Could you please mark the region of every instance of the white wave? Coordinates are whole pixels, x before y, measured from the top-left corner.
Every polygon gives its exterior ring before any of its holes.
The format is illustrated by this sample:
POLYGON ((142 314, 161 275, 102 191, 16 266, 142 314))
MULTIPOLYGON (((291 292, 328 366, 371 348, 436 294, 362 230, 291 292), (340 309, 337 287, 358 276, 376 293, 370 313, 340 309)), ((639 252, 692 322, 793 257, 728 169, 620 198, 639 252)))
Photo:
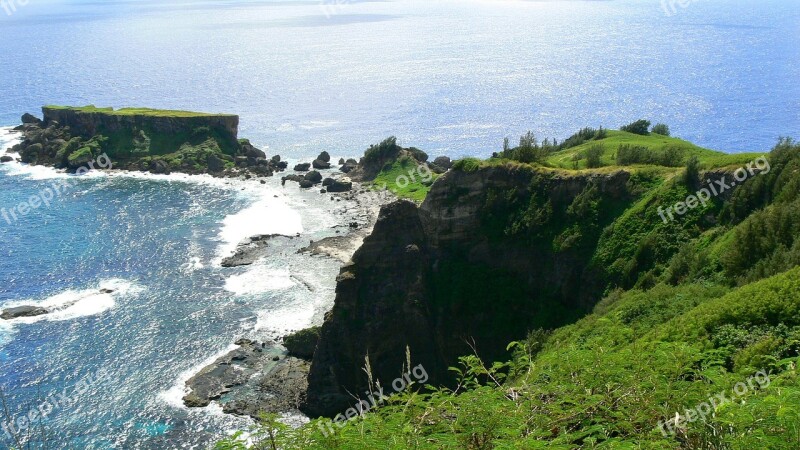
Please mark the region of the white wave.
POLYGON ((189 389, 185 384, 189 379, 221 357, 239 347, 235 344, 231 344, 226 348, 202 361, 194 366, 180 373, 175 383, 168 389, 159 393, 158 398, 162 401, 170 406, 181 409, 188 409, 183 402, 183 397, 189 393, 189 389))
POLYGON ((219 238, 222 243, 219 249, 218 254, 220 259, 231 254, 242 240, 252 236, 268 234, 278 234, 291 236, 304 232, 300 214, 289 206, 282 197, 275 197, 276 192, 262 185, 261 188, 260 199, 248 207, 234 214, 228 215, 222 222, 222 227, 219 234, 219 238))
POLYGON ((120 279, 110 279, 99 282, 97 286, 92 288, 79 290, 68 290, 42 300, 28 300, 14 301, 3 305, 3 309, 11 307, 27 305, 45 308, 49 313, 33 317, 25 317, 4 321, 8 324, 28 324, 43 321, 60 321, 99 314, 113 308, 116 303, 116 299, 125 295, 139 292, 143 289, 134 283, 120 279), (110 293, 103 293, 100 289, 108 289, 114 291, 110 293))
POLYGON ((13 340, 13 335, 15 332, 14 326, 4 320, 0 320, 0 347, 13 340))
POLYGON ((297 301, 288 303, 277 308, 271 308, 268 310, 257 311, 257 322, 254 327, 254 332, 259 332, 267 335, 271 338, 276 339, 296 331, 307 328, 314 324, 315 314, 316 310, 313 304, 307 301, 297 301))
POLYGON ((231 276, 225 282, 225 289, 228 291, 240 296, 257 294, 270 291, 286 289, 293 287, 295 283, 291 278, 291 272, 287 269, 274 269, 261 264, 256 264, 249 267, 247 271, 241 274, 231 276))
POLYGON ((4 153, 8 149, 20 142, 21 133, 13 130, 13 127, 0 127, 0 152, 4 153))

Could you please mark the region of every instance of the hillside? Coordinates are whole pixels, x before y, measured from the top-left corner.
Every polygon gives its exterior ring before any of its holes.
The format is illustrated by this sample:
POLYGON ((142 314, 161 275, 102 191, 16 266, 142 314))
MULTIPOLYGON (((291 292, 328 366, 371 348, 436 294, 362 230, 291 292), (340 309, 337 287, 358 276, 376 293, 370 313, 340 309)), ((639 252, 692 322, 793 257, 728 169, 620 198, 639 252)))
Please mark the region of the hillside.
MULTIPOLYGON (((577 170, 496 157, 486 161, 461 160, 435 182, 421 206, 401 201, 384 207, 374 231, 339 276, 335 305, 322 326, 309 377, 307 413, 326 417, 294 431, 282 429, 276 436, 281 448, 706 448, 710 449, 797 448, 800 443, 797 373, 800 339, 800 146, 785 138, 767 155, 726 156, 707 150, 686 147, 702 164, 686 161, 683 167, 643 164, 577 170), (355 420, 357 399, 386 386, 403 373, 416 383, 355 420), (720 393, 737 401, 709 402, 720 393)), ((280 426, 268 416, 259 430, 280 426)), ((230 439, 218 448, 243 448, 230 439)), ((602 140, 627 137, 610 131, 602 140)))

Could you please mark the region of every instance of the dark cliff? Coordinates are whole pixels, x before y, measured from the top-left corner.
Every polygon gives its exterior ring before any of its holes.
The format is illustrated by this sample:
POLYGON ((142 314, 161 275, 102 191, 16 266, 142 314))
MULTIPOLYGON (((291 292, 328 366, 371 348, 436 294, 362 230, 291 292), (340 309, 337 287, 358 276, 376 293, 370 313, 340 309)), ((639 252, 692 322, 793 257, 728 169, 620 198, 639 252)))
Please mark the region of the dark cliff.
POLYGON ((200 128, 203 132, 214 136, 231 148, 236 147, 239 119, 238 115, 194 113, 178 111, 167 111, 144 109, 120 109, 85 107, 77 108, 54 106, 46 106, 42 108, 45 127, 55 122, 63 126, 69 126, 73 135, 89 139, 95 135, 118 136, 122 135, 132 140, 156 139, 160 136, 173 136, 177 146, 153 147, 149 149, 149 154, 162 154, 176 151, 186 138, 195 134, 200 128))
POLYGON ((355 402, 353 395, 362 396, 368 388, 364 365, 367 356, 375 379, 385 386, 398 377, 406 364, 406 347, 410 352, 412 365, 422 364, 430 375, 432 384, 448 383, 447 368, 456 364, 459 356, 472 353, 471 344, 487 362, 503 356, 508 342, 523 338, 530 329, 555 327, 576 319, 587 312, 605 288, 592 264, 592 254, 603 229, 635 196, 629 191, 629 173, 622 171, 605 174, 562 174, 515 165, 482 168, 471 172, 453 169, 436 182, 421 207, 403 200, 384 207, 373 232, 338 277, 336 301, 324 324, 311 368, 306 411, 311 415, 334 415, 355 402), (578 222, 584 225, 579 232, 573 228, 578 222))

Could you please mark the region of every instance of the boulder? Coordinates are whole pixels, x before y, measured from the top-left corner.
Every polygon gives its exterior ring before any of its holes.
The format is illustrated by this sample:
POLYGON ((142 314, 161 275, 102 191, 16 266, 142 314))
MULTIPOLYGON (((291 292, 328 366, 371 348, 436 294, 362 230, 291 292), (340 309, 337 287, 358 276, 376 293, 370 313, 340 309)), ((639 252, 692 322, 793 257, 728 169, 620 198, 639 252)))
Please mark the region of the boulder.
POLYGON ((340 165, 346 164, 344 163, 346 162, 344 158, 340 158, 338 162, 339 166, 340 165))
POLYGON ((452 162, 450 158, 446 156, 438 156, 433 162, 433 164, 437 166, 447 170, 451 168, 452 166, 452 162))
POLYGON ((289 353, 289 355, 302 359, 310 361, 313 357, 316 346, 319 339, 320 327, 318 326, 298 331, 285 337, 283 342, 289 353))
POLYGON ((310 163, 303 163, 295 165, 294 170, 297 171, 307 171, 310 169, 311 165, 310 163))
POLYGON ((281 156, 279 155, 274 155, 271 159, 272 162, 276 164, 277 164, 281 162, 281 156))
POLYGON ((149 172, 156 174, 163 174, 170 175, 171 171, 168 164, 164 161, 159 159, 151 160, 151 161, 148 167, 149 172))
POLYGON ((238 156, 236 157, 235 158, 235 164, 240 167, 242 166, 246 166, 248 163, 248 157, 244 156, 238 156))
POLYGON ((334 193, 341 192, 349 192, 352 188, 352 183, 349 178, 344 178, 339 180, 334 180, 332 184, 327 187, 328 192, 334 193))
POLYGON ((318 160, 328 163, 330 162, 331 158, 328 152, 324 151, 320 153, 321 154, 317 157, 317 161, 318 160))
POLYGON ((319 159, 317 159, 313 161, 312 166, 316 169, 325 170, 323 169, 328 169, 331 167, 330 163, 319 159))
POLYGON ((301 182, 305 180, 303 176, 292 174, 294 175, 289 175, 282 177, 282 185, 285 185, 285 182, 288 181, 301 182))
POLYGON ((285 170, 288 166, 288 162, 284 161, 280 161, 275 164, 279 171, 280 170, 285 170))
POLYGON ((308 180, 305 180, 305 179, 299 182, 300 187, 305 189, 313 187, 314 183, 308 180))
POLYGON ((5 155, 1 157, 0 158, 0 163, 5 163, 13 161, 13 159, 11 156, 5 155))
POLYGON ((24 113, 21 118, 21 122, 24 124, 34 124, 38 125, 42 123, 41 119, 38 118, 28 113, 24 113))
POLYGON ((45 309, 40 307, 32 306, 17 306, 19 307, 14 307, 3 310, 2 314, 0 314, 0 319, 9 320, 24 317, 32 317, 46 314, 49 312, 45 309))
POLYGON ((241 145, 241 151, 244 156, 251 158, 266 158, 266 154, 261 150, 253 146, 248 142, 246 142, 241 145))
POLYGON ((351 158, 344 162, 340 168, 340 171, 344 173, 348 173, 353 170, 358 166, 358 162, 354 159, 351 158))
POLYGON ((329 178, 325 178, 322 182, 322 185, 326 187, 331 185, 333 184, 335 180, 333 178, 327 177, 329 178))
POLYGON ((210 154, 207 159, 207 164, 209 172, 219 172, 224 170, 225 166, 224 161, 216 155, 210 154))
POLYGON ((321 182, 323 178, 321 174, 317 171, 311 171, 306 174, 304 178, 306 181, 310 181, 314 184, 320 183, 321 182))

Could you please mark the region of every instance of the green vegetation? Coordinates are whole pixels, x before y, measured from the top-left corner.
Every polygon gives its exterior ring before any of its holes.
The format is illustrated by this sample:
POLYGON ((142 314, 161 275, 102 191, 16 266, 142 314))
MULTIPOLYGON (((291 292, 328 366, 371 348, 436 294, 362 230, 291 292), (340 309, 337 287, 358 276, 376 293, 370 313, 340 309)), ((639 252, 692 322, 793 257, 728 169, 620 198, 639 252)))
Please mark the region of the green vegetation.
POLYGON ((413 200, 419 202, 424 200, 432 184, 439 175, 432 172, 426 164, 422 164, 416 159, 406 156, 402 156, 393 162, 387 163, 373 181, 373 186, 382 189, 388 189, 399 197, 413 200))
MULTIPOLYGON (((478 213, 482 231, 490 243, 540 251, 542 264, 531 276, 537 276, 557 255, 568 256, 568 261, 590 261, 585 271, 597 274, 602 294, 590 313, 580 318, 551 304, 529 304, 526 311, 504 308, 511 298, 525 296, 524 288, 499 267, 484 267, 454 259, 437 266, 442 292, 435 296, 472 313, 491 302, 493 326, 525 330, 508 347, 510 357, 482 359, 486 353, 466 354, 452 370, 454 385, 406 391, 392 397, 386 405, 340 427, 327 419, 317 419, 298 429, 282 428, 275 417, 266 417, 258 427, 260 447, 247 447, 237 435, 219 444, 218 449, 270 448, 307 449, 540 449, 800 449, 800 257, 800 144, 783 138, 768 156, 768 168, 749 178, 730 194, 716 197, 668 223, 661 220, 657 209, 681 201, 697 190, 704 170, 728 171, 755 159, 757 155, 722 155, 656 132, 647 136, 610 130, 602 140, 594 138, 550 156, 548 161, 601 148, 600 163, 612 162, 619 144, 637 145, 657 150, 666 145, 681 147, 684 157, 679 167, 649 162, 631 169, 624 187, 628 195, 611 196, 603 191, 601 181, 587 181, 579 193, 561 197, 550 187, 572 176, 577 181, 588 172, 557 164, 525 163, 498 156, 485 162, 470 158, 457 161, 453 169, 469 173, 504 165, 508 176, 531 175, 529 187, 490 188, 478 213), (734 401, 708 405, 708 414, 701 417, 687 413, 721 394, 734 401), (678 414, 684 419, 672 433, 662 425, 678 414), (766 383, 751 383, 757 371, 769 376, 766 383), (554 330, 540 328, 559 321, 571 322, 554 330)), ((609 173, 620 168, 608 165, 587 173, 609 173)))
POLYGON ((647 120, 642 119, 621 127, 620 130, 622 131, 640 135, 649 135, 649 129, 651 122, 647 120))
POLYGON ((100 108, 90 105, 82 107, 78 107, 54 105, 46 105, 44 109, 61 110, 68 110, 83 113, 97 113, 105 115, 120 116, 136 116, 159 117, 179 117, 183 118, 196 117, 224 116, 233 117, 237 116, 230 114, 219 114, 174 110, 167 110, 144 108, 125 108, 115 109, 111 107, 104 108, 100 108))

